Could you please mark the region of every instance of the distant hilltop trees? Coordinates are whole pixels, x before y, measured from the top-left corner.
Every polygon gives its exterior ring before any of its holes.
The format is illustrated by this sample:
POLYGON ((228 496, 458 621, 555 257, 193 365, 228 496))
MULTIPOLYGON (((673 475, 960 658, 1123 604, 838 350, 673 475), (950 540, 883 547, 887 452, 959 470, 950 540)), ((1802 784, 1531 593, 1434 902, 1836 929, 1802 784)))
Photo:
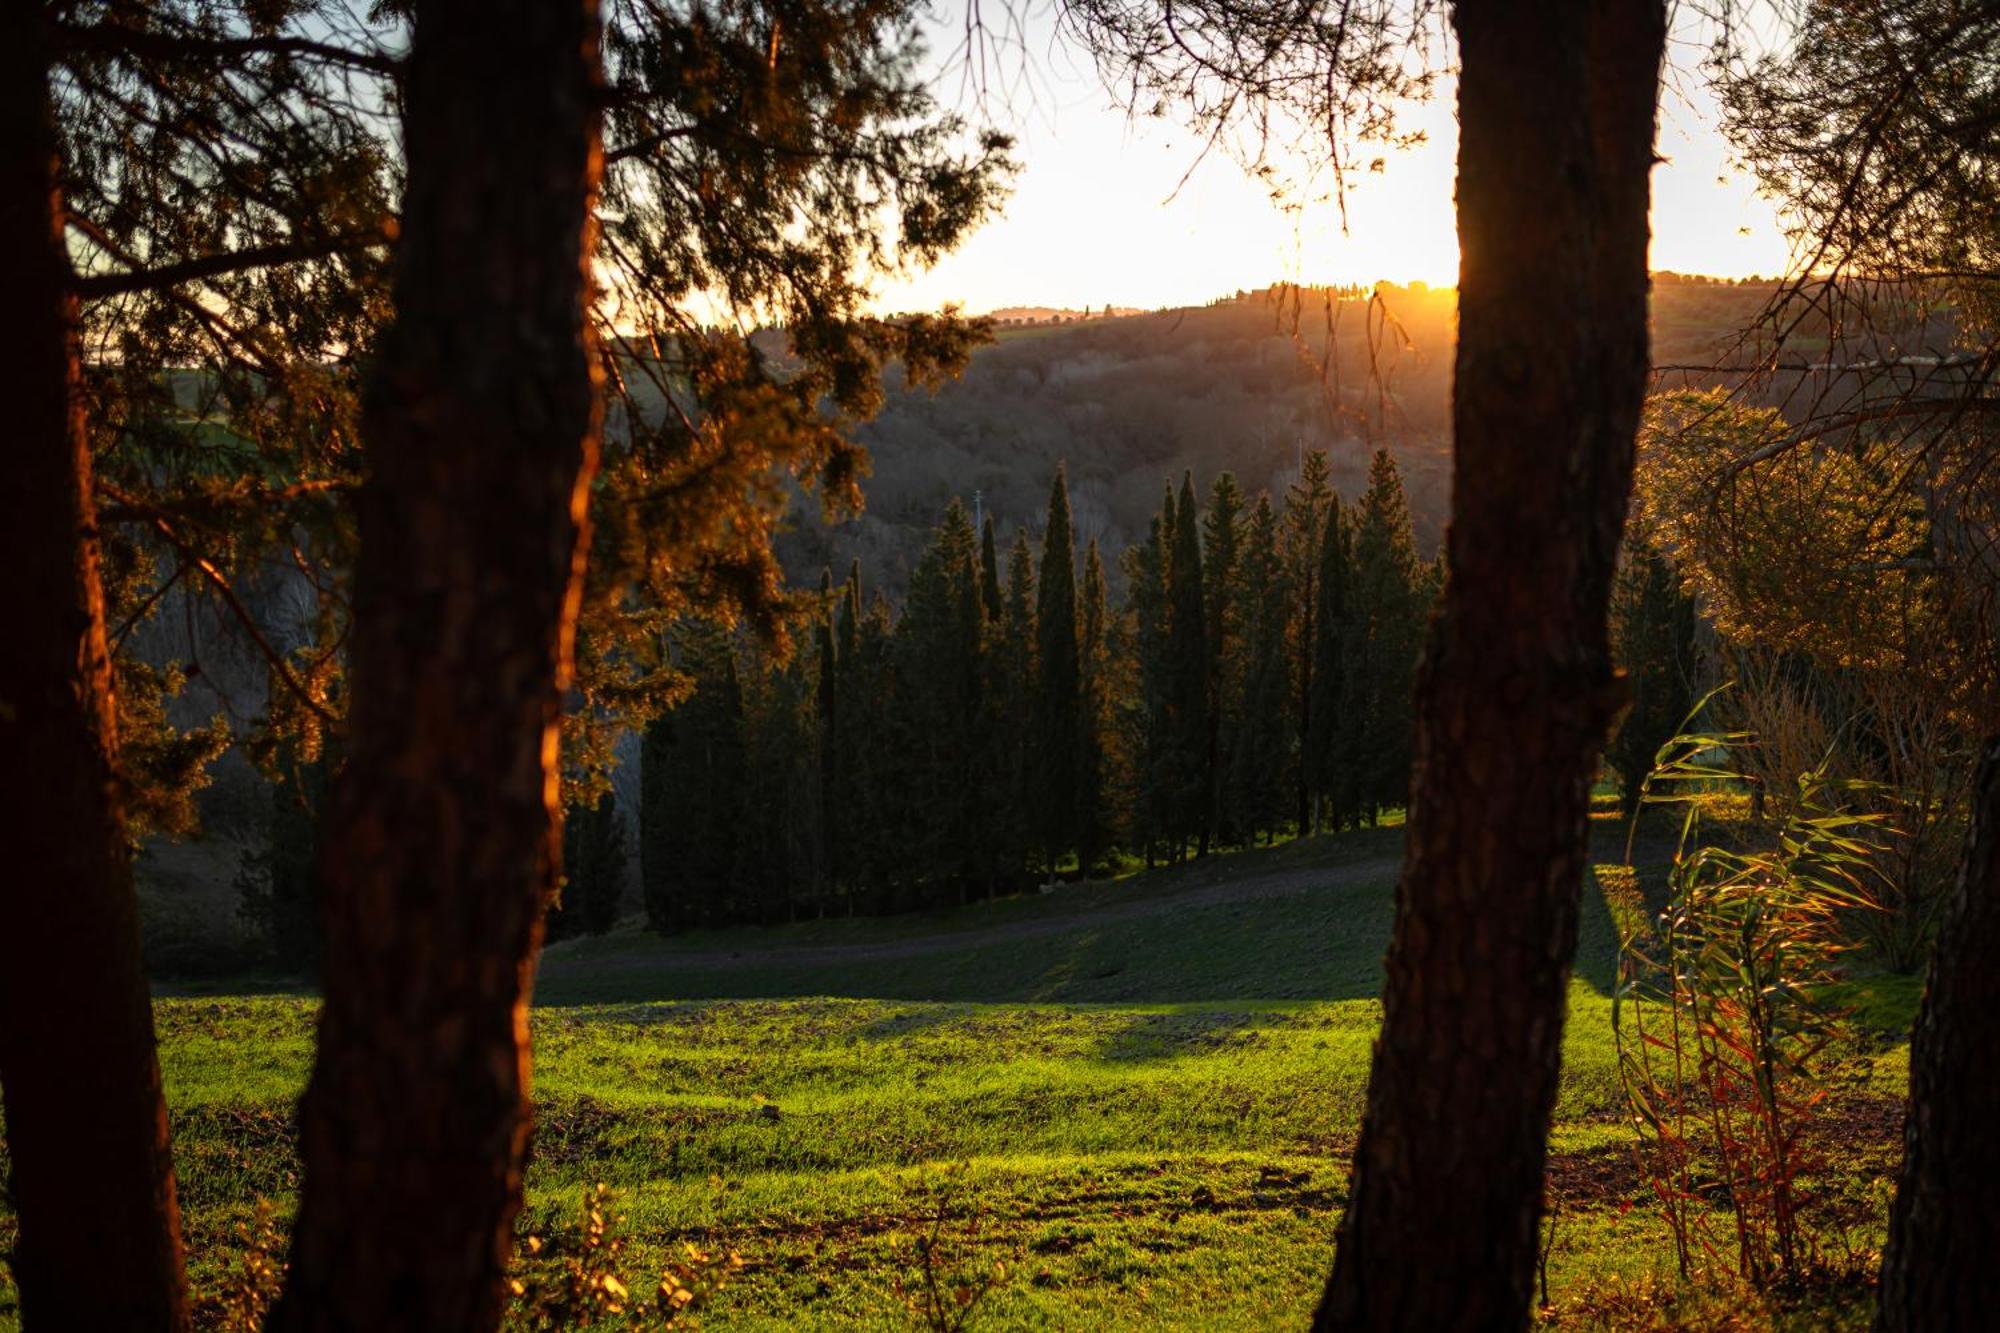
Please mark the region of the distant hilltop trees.
POLYGON ((1107 303, 1101 307, 1087 306, 1081 309, 1038 307, 1010 307, 989 312, 986 317, 999 327, 1018 327, 1080 323, 1085 321, 1124 317, 1149 313, 1145 308, 1125 306, 1115 307, 1107 303))

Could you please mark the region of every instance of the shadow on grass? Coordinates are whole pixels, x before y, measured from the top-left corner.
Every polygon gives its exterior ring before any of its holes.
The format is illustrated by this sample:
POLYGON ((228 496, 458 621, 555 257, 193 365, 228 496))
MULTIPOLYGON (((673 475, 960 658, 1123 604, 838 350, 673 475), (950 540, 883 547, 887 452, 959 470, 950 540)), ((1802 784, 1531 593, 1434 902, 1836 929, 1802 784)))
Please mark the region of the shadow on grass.
MULTIPOLYGON (((977 906, 962 914, 937 914, 928 933, 912 931, 909 919, 851 920, 773 929, 711 932, 691 942, 630 934, 568 947, 547 957, 538 986, 537 1003, 558 1006, 667 1000, 834 998, 937 1002, 1144 1005, 1353 1000, 1378 998, 1392 923, 1399 832, 1372 830, 1221 857, 1050 897, 977 906), (1380 873, 1354 874, 1365 863, 1380 873)), ((1609 997, 1616 980, 1617 934, 1593 878, 1584 885, 1575 974, 1598 993, 1609 997)), ((1594 860, 1622 852, 1624 826, 1603 820, 1593 822, 1594 860)), ((1492 911, 1508 911, 1508 887, 1494 886, 1492 911)))
MULTIPOLYGON (((1378 998, 1392 922, 1399 829, 1376 829, 1300 841, 1037 896, 913 918, 849 919, 775 928, 707 932, 693 939, 663 939, 629 927, 610 936, 566 943, 546 953, 534 996, 538 1008, 679 1001, 832 998, 938 1002, 1147 1005, 1352 1000, 1378 998)), ((1616 934, 1593 879, 1585 885, 1576 969, 1579 978, 1607 997, 1616 983, 1616 934)), ((303 990, 294 982, 274 980, 162 988, 167 993, 220 995, 303 990)), ((1593 820, 1594 860, 1622 853, 1623 825, 1593 820)), ((1508 911, 1506 886, 1494 886, 1492 910, 1508 911)))

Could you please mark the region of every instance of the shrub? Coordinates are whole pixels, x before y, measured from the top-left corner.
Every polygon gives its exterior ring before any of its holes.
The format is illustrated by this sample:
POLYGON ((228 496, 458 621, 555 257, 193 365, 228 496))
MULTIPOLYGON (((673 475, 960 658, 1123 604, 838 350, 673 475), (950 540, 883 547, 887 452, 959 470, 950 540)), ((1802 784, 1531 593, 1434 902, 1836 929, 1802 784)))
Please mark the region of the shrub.
POLYGON ((743 1264, 738 1254, 705 1252, 691 1245, 684 1246, 684 1257, 643 1278, 633 1277, 621 1218, 611 1211, 616 1197, 601 1182, 585 1192, 572 1223, 522 1235, 512 1282, 514 1300, 504 1326, 514 1333, 531 1333, 582 1328, 660 1328, 674 1323, 720 1289, 743 1264))
POLYGON ((1752 740, 1738 733, 1682 735, 1669 745, 1644 787, 1647 804, 1681 804, 1686 812, 1668 883, 1668 903, 1651 925, 1621 923, 1622 964, 1612 1010, 1623 1090, 1637 1138, 1636 1161, 1671 1230, 1681 1273, 1714 1264, 1733 1249, 1735 1271, 1754 1285, 1796 1281, 1813 1260, 1812 1199, 1799 1182, 1809 1165, 1806 1132, 1830 1093, 1827 1048, 1841 1030, 1841 1015, 1820 999, 1837 957, 1850 947, 1841 929, 1842 916, 1874 907, 1864 884, 1881 847, 1882 817, 1841 811, 1842 784, 1818 769, 1802 776, 1773 835, 1736 847, 1713 835, 1696 794, 1737 776, 1732 761, 1752 740))

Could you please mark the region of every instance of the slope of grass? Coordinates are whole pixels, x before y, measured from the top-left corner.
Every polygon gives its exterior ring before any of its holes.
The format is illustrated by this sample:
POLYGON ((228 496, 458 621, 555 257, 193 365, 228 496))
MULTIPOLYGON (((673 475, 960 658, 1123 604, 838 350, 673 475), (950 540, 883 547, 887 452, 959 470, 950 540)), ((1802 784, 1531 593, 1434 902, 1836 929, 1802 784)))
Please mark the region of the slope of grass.
MULTIPOLYGON (((701 1318, 715 1328, 910 1327, 903 1289, 923 1284, 917 1239, 938 1230, 937 1272, 976 1285, 1005 1272, 976 1308, 974 1327, 1249 1329, 1300 1324, 1328 1265, 1379 1012, 1375 992, 1391 914, 1394 834, 1378 833, 1286 848, 922 920, 825 922, 664 942, 632 931, 551 951, 534 1017, 538 1111, 527 1230, 558 1230, 594 1181, 618 1191, 635 1276, 689 1244, 737 1249, 748 1263, 701 1318)), ((259 1197, 288 1207, 296 1179, 289 1116, 310 1060, 313 1000, 299 996, 163 998, 158 1017, 197 1284, 213 1287, 259 1197)), ((1593 889, 1584 916, 1554 1147, 1568 1202, 1551 1265, 1552 1294, 1587 1327, 1619 1293, 1655 1291, 1666 1249, 1628 1168, 1607 996, 1616 944, 1610 917, 1593 889)), ((1892 1155, 1879 1151, 1855 1167, 1857 1190, 1883 1174, 1892 1155)), ((1886 1016, 1902 998, 1892 987, 1870 1000, 1886 1016)), ((1901 1071, 1885 1060, 1882 1094, 1901 1071)))

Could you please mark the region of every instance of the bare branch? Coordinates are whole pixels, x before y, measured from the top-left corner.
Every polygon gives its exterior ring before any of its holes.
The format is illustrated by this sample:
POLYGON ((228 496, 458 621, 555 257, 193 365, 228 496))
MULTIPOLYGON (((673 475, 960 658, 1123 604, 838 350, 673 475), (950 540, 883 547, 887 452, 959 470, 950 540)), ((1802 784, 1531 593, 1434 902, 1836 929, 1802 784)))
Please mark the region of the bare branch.
POLYGON ((1722 485, 1749 469, 1808 443, 1842 431, 1873 422, 1898 419, 1947 417, 1954 419, 1961 415, 2000 413, 2000 397, 1952 397, 1948 398, 1906 398, 1855 411, 1811 419, 1778 439, 1733 461, 1719 480, 1722 485))
POLYGON ((393 242, 398 231, 395 219, 384 219, 377 228, 351 235, 308 238, 213 254, 166 265, 112 273, 76 275, 72 288, 83 299, 97 299, 140 291, 151 291, 202 279, 357 251, 393 242))
POLYGON ((395 78, 401 75, 403 61, 384 52, 356 50, 293 36, 223 37, 178 34, 137 29, 113 22, 84 25, 59 24, 54 28, 60 45, 73 51, 110 56, 130 56, 153 59, 229 62, 256 55, 301 56, 395 78))

